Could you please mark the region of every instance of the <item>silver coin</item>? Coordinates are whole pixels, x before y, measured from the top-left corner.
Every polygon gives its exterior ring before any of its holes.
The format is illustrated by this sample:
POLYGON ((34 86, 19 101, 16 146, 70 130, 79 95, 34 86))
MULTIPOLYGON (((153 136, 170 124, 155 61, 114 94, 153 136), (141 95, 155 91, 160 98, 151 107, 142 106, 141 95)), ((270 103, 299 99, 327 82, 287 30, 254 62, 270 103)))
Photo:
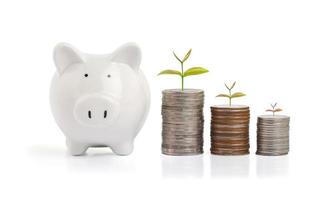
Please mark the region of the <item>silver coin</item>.
POLYGON ((283 155, 288 154, 289 150, 289 134, 290 126, 289 128, 290 116, 278 115, 273 116, 271 115, 263 115, 258 117, 257 122, 257 154, 262 155, 272 155, 270 156, 279 155, 283 155))
POLYGON ((204 97, 204 93, 202 90, 190 89, 186 89, 182 91, 178 89, 171 89, 162 91, 162 106, 161 113, 163 122, 162 123, 162 153, 169 155, 188 155, 201 154, 203 151, 203 141, 204 119, 203 113, 204 97))

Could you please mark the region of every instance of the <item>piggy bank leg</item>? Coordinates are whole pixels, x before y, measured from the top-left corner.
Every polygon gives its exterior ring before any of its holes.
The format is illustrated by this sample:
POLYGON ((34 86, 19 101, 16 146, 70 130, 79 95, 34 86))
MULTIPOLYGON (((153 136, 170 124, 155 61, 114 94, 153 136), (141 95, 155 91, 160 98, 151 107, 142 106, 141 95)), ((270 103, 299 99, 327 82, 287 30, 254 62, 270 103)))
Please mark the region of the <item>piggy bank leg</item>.
POLYGON ((80 143, 74 142, 68 139, 67 139, 66 143, 69 150, 70 154, 74 156, 78 156, 84 154, 86 151, 88 147, 85 145, 80 143))
POLYGON ((128 142, 120 143, 121 144, 111 146, 111 148, 115 154, 119 155, 123 155, 123 156, 131 154, 133 151, 133 141, 128 142))

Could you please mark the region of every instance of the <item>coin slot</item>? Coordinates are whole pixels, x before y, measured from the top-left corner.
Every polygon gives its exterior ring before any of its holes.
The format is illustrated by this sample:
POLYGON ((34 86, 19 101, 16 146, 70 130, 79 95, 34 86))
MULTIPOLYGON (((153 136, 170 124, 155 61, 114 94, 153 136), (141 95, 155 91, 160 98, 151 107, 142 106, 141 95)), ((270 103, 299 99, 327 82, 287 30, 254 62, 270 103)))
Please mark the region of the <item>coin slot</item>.
POLYGON ((107 116, 107 110, 105 110, 104 113, 104 118, 108 117, 107 116))
POLYGON ((88 118, 91 119, 91 111, 89 109, 88 114, 88 118))

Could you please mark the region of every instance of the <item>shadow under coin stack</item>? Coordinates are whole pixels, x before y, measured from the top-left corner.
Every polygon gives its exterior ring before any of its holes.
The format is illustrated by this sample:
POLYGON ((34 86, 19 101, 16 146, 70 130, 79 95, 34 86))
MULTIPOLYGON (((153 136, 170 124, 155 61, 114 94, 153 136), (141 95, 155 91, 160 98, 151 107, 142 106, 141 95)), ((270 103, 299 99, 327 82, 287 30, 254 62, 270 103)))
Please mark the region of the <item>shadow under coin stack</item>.
POLYGON ((256 154, 261 155, 273 156, 284 155, 288 154, 289 150, 289 123, 290 119, 289 116, 279 115, 263 115, 258 117, 257 126, 257 150, 256 154))
POLYGON ((179 89, 169 89, 162 92, 163 95, 162 100, 162 117, 163 121, 162 126, 162 152, 163 154, 179 156, 184 155, 194 155, 203 153, 203 137, 204 119, 203 115, 204 93, 202 90, 194 89, 185 89, 182 91, 179 89))
POLYGON ((249 128, 250 114, 249 107, 247 106, 234 105, 230 106, 226 105, 219 106, 212 106, 211 109, 211 153, 218 155, 244 155, 249 154, 249 128))

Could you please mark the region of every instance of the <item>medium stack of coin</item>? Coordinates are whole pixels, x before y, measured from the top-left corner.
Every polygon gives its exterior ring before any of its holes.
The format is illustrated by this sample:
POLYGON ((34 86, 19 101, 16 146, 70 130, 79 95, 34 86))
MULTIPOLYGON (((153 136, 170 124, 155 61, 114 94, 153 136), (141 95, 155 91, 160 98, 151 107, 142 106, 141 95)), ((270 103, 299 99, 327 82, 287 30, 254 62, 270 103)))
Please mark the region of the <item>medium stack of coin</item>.
POLYGON ((266 155, 271 156, 284 155, 288 154, 289 150, 289 125, 290 117, 282 115, 263 115, 258 117, 257 126, 257 152, 255 152, 259 155, 266 155))
POLYGON ((204 93, 202 90, 194 89, 184 89, 183 91, 178 89, 170 89, 162 91, 162 117, 163 121, 162 126, 162 153, 169 155, 194 155, 203 153, 203 137, 204 119, 203 115, 204 93))
POLYGON ((220 106, 212 106, 211 109, 211 153, 219 155, 242 155, 249 154, 249 131, 250 111, 248 106, 234 105, 231 106, 227 105, 222 105, 220 106))

